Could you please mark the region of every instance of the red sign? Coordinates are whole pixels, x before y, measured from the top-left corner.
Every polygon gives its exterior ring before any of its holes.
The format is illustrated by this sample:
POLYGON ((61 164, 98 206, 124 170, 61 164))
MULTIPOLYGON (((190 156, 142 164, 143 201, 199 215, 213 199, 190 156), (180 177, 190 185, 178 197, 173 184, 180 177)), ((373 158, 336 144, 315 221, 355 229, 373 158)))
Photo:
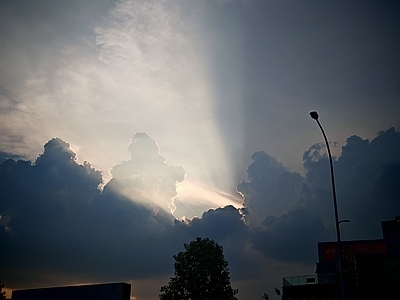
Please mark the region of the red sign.
POLYGON ((355 252, 356 253, 370 253, 370 245, 368 244, 357 244, 354 246, 355 252))
POLYGON ((332 260, 336 258, 337 256, 337 246, 335 245, 331 245, 327 246, 324 246, 323 250, 323 254, 324 260, 332 260))
MULTIPOLYGON (((366 254, 370 253, 377 254, 383 254, 387 253, 386 244, 384 243, 362 243, 358 244, 342 244, 341 246, 343 255, 350 254, 366 254)), ((323 260, 332 260, 336 258, 338 254, 337 246, 334 244, 329 245, 325 245, 323 248, 323 260)))
POLYGON ((386 245, 385 243, 381 243, 379 244, 371 244, 371 253, 383 253, 383 254, 387 253, 386 249, 386 245))
POLYGON ((354 245, 349 244, 347 245, 341 245, 342 251, 342 253, 347 254, 353 254, 354 252, 354 245))

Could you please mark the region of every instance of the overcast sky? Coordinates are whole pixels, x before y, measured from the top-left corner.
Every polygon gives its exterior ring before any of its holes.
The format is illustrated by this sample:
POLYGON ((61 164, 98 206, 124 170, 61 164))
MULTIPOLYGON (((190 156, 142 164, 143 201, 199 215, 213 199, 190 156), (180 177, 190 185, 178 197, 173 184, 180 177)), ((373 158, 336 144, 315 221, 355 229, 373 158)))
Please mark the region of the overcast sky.
POLYGON ((256 299, 282 285, 282 276, 314 274, 317 257, 317 242, 335 240, 334 219, 328 163, 321 133, 308 112, 317 110, 334 152, 340 218, 353 221, 342 225, 343 239, 381 238, 380 221, 400 216, 400 5, 398 1, 318 1, 204 0, 38 1, 0 0, 0 278, 10 289, 96 282, 126 281, 132 283, 132 296, 139 300, 158 300, 159 290, 173 274, 173 255, 198 236, 211 238, 222 245, 230 267, 233 287, 239 289, 238 299, 256 299))

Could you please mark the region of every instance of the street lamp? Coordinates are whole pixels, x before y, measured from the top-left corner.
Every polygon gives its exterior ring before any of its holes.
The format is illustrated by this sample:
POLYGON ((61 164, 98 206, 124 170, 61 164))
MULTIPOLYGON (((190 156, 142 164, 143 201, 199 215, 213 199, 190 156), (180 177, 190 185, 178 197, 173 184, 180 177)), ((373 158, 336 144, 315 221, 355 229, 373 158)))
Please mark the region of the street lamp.
POLYGON ((340 220, 339 223, 347 223, 351 222, 351 220, 345 219, 344 220, 340 220))
POLYGON ((340 230, 339 224, 342 222, 347 222, 350 220, 345 220, 339 221, 336 194, 335 184, 334 177, 333 165, 331 153, 329 143, 323 128, 318 119, 320 117, 316 111, 312 111, 310 114, 311 118, 316 121, 323 135, 326 145, 328 153, 330 165, 331 180, 333 199, 334 205, 335 221, 337 240, 338 250, 339 268, 339 272, 341 283, 342 299, 345 300, 347 299, 346 295, 345 286, 345 278, 343 262, 342 255, 341 243, 340 230))

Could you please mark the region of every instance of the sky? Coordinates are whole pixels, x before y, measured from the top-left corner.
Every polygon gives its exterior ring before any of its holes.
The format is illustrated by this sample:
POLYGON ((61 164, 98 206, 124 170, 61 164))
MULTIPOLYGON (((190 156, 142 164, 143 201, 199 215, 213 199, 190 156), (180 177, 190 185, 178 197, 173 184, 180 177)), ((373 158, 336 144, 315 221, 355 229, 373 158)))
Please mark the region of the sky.
POLYGON ((335 240, 334 218, 328 157, 318 125, 309 116, 310 111, 318 111, 332 148, 340 218, 352 221, 341 225, 342 239, 381 239, 380 221, 400 216, 400 5, 398 1, 388 1, 194 0, 143 0, 49 1, 0 0, 0 280, 4 282, 8 293, 13 289, 89 283, 124 281, 132 284, 132 299, 154 300, 173 274, 173 255, 184 249, 183 245, 199 236, 211 238, 221 245, 229 264, 232 286, 239 289, 238 299, 261 299, 263 293, 274 294, 274 288, 282 286, 282 276, 314 274, 318 242, 335 240))

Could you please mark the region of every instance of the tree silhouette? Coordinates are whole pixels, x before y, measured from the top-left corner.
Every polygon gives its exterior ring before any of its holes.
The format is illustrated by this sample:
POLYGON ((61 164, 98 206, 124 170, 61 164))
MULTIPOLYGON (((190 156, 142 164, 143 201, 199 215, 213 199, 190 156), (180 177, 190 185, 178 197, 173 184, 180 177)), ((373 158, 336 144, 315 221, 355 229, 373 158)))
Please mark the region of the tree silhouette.
POLYGON ((7 292, 3 291, 4 286, 4 282, 3 284, 1 280, 0 282, 0 299, 6 299, 6 293, 7 292))
POLYGON ((223 253, 223 248, 212 240, 205 238, 203 239, 198 237, 196 240, 184 245, 185 251, 173 256, 175 260, 174 266, 175 268, 175 276, 171 278, 168 285, 161 287, 161 293, 159 296, 161 300, 212 300, 216 299, 223 300, 234 300, 238 299, 234 296, 238 291, 231 288, 228 263, 225 259, 223 253))

